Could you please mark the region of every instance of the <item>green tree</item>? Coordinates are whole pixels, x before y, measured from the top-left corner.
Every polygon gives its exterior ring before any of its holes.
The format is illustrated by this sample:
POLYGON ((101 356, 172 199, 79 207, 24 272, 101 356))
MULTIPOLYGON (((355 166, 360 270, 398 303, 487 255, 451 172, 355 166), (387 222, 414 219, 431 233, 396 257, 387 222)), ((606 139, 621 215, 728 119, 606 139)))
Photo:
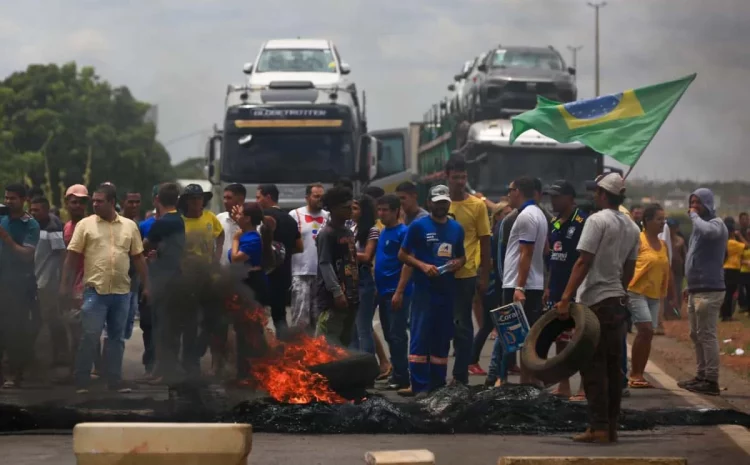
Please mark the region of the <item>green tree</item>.
POLYGON ((205 158, 196 157, 187 159, 175 165, 174 166, 174 176, 178 179, 202 179, 206 177, 204 169, 206 164, 205 158))
POLYGON ((24 71, 13 73, 0 83, 0 185, 24 180, 43 189, 53 204, 60 205, 65 186, 77 183, 84 183, 91 189, 105 181, 113 182, 121 192, 125 188, 137 190, 149 200, 152 186, 156 183, 174 179, 173 171, 167 151, 156 139, 156 127, 143 119, 151 105, 135 99, 127 87, 114 87, 99 77, 91 67, 78 68, 74 62, 62 66, 33 64, 24 71))

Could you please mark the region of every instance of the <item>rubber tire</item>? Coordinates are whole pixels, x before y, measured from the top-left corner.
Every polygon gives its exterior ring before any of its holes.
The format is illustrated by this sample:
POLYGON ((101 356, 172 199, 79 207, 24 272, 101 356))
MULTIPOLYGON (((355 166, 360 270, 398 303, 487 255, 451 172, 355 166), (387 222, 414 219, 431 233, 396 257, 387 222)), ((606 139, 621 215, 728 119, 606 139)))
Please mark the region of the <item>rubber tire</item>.
POLYGON ((353 352, 350 357, 341 360, 309 367, 310 371, 316 373, 320 374, 327 378, 330 388, 337 392, 364 389, 372 385, 374 381, 380 373, 379 366, 375 355, 367 353, 357 352, 353 352))
POLYGON ((590 362, 598 345, 600 336, 600 326, 597 316, 587 307, 580 304, 573 303, 570 307, 571 318, 565 321, 557 319, 557 314, 554 310, 546 312, 533 326, 530 330, 521 353, 522 363, 532 376, 548 385, 557 383, 572 376, 580 371, 581 367, 590 362), (576 330, 572 339, 563 351, 551 358, 547 358, 550 349, 559 335, 574 326, 576 330))

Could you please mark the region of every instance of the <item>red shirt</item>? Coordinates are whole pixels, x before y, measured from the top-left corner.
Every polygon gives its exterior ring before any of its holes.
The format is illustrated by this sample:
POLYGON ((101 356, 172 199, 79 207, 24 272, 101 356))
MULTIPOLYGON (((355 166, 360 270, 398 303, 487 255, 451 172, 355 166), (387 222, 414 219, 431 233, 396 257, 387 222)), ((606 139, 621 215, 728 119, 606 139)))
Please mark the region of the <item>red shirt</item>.
MULTIPOLYGON (((73 288, 73 298, 82 298, 83 292, 83 281, 84 267, 83 260, 81 260, 77 268, 73 288)), ((75 225, 72 220, 65 223, 63 230, 63 236, 66 247, 68 246, 72 238, 76 224, 75 225)))

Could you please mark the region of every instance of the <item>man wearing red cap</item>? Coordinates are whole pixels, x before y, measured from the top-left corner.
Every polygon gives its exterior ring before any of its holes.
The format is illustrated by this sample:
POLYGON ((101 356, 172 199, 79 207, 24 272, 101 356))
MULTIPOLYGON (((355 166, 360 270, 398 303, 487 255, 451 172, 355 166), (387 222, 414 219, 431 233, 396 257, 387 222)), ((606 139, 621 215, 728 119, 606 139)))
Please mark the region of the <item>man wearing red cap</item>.
MULTIPOLYGON (((66 191, 64 201, 65 207, 69 215, 70 219, 63 227, 63 236, 66 248, 69 245, 76 227, 79 221, 86 217, 86 208, 90 199, 88 190, 83 184, 76 184, 69 187, 66 191)), ((82 261, 77 264, 73 281, 73 291, 71 295, 71 301, 67 303, 67 307, 71 312, 71 322, 70 326, 71 338, 71 354, 75 354, 80 340, 80 309, 82 305, 84 265, 82 261)), ((63 269, 62 280, 63 284, 72 277, 67 276, 67 270, 63 269)))

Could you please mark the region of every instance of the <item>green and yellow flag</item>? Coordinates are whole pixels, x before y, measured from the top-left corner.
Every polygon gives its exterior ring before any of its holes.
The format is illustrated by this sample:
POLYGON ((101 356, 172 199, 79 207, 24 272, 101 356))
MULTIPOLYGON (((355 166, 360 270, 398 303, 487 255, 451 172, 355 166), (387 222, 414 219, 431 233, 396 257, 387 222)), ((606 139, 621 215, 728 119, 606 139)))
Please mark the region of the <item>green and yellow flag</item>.
POLYGON ((524 132, 533 129, 544 135, 562 143, 578 141, 601 153, 609 156, 621 163, 631 167, 637 162, 643 152, 696 76, 693 74, 682 79, 605 96, 563 104, 538 96, 537 107, 512 118, 511 144, 524 132))

